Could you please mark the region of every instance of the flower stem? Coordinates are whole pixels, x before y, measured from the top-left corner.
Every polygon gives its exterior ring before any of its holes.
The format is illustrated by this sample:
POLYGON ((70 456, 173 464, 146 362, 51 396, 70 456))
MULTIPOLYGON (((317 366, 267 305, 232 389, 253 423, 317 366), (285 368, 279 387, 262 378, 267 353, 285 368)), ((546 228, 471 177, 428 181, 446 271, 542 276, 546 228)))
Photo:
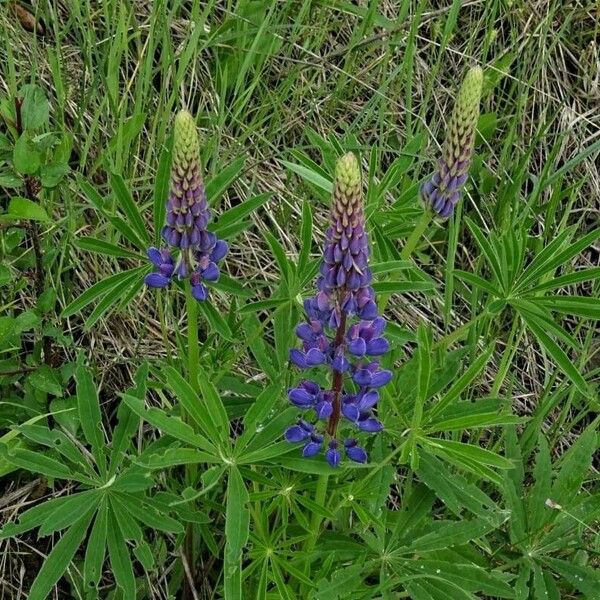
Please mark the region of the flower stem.
POLYGON ((432 211, 426 207, 422 215, 406 242, 400 256, 401 260, 408 260, 411 256, 432 218, 432 211))
POLYGON ((186 303, 188 327, 187 336, 188 355, 187 356, 187 370, 189 382, 194 390, 199 393, 198 377, 199 369, 199 355, 198 332, 198 310, 197 301, 192 295, 191 283, 188 281, 186 284, 186 303))
MULTIPOLYGON (((333 374, 332 388, 333 396, 333 411, 327 426, 327 432, 331 438, 335 438, 337 427, 341 413, 341 398, 343 382, 343 373, 334 369, 333 374)), ((343 344, 346 331, 346 326, 347 314, 341 310, 341 316, 339 325, 336 332, 333 347, 334 357, 339 347, 343 344)))
MULTIPOLYGON (((189 280, 186 284, 187 335, 187 370, 188 380, 191 386, 198 395, 199 392, 198 378, 199 366, 198 323, 198 310, 197 301, 192 295, 191 285, 189 280)), ((187 523, 184 544, 184 554, 193 578, 195 574, 195 532, 193 523, 187 523)), ((197 464, 185 464, 185 478, 186 486, 194 488, 197 473, 197 464)), ((184 598, 192 598, 193 594, 188 582, 187 577, 184 584, 184 598)), ((181 417, 184 422, 189 424, 189 417, 181 406, 181 417)))

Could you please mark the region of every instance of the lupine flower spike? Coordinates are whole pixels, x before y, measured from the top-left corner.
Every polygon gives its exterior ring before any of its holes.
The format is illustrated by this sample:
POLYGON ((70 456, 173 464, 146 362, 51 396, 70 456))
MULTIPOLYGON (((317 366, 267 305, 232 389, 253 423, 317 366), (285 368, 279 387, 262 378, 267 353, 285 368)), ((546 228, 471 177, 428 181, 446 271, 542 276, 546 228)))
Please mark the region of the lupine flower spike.
POLYGON ((149 248, 148 257, 156 268, 154 272, 147 275, 144 281, 149 287, 163 288, 169 285, 173 277, 188 278, 192 287, 192 295, 201 302, 208 297, 208 290, 204 283, 217 281, 220 275, 218 264, 224 257, 228 250, 227 243, 219 239, 206 229, 210 218, 201 171, 199 137, 193 117, 186 111, 180 111, 174 120, 174 136, 170 191, 166 211, 166 223, 162 230, 162 237, 170 248, 149 248))
POLYGON ((368 262, 369 248, 362 202, 360 167, 355 156, 349 152, 337 162, 330 226, 327 231, 322 263, 317 283, 318 293, 304 302, 306 320, 297 326, 296 333, 302 343, 302 349, 295 348, 290 351, 290 361, 300 368, 306 370, 326 364, 330 371, 330 386, 324 389, 312 379, 306 379, 287 392, 291 403, 314 418, 306 417, 286 430, 285 437, 290 442, 304 443, 302 454, 307 458, 325 450, 325 458, 332 467, 337 467, 342 459, 342 449, 348 459, 361 463, 367 462, 367 453, 352 434, 341 443, 341 429, 353 429, 359 433, 377 433, 384 427, 373 412, 379 398, 379 389, 390 381, 392 372, 381 369, 376 358, 386 353, 389 345, 383 334, 386 322, 378 315, 368 262))
POLYGON ((474 143, 476 126, 479 115, 479 107, 482 87, 483 75, 481 68, 473 67, 467 74, 460 89, 448 126, 446 137, 442 149, 442 155, 438 164, 438 169, 431 179, 424 184, 421 189, 421 195, 424 201, 441 217, 449 217, 460 198, 461 191, 466 181, 474 149, 474 143))

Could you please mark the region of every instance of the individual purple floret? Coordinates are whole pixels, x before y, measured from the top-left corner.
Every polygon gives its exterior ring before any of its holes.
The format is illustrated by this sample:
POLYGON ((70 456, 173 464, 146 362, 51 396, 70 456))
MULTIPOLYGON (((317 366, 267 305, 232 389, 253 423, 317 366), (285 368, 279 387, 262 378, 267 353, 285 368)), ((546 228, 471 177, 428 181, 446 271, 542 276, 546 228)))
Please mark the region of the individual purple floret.
POLYGON ((217 282, 220 274, 218 264, 228 252, 227 242, 217 239, 216 235, 206 230, 210 215, 201 173, 199 140, 194 118, 186 111, 182 111, 175 117, 174 130, 173 159, 171 170, 171 184, 166 213, 166 223, 162 229, 162 237, 173 250, 150 248, 147 255, 156 268, 156 272, 146 275, 145 282, 149 287, 162 288, 168 286, 174 277, 189 279, 193 297, 200 301, 206 300, 209 291, 203 282, 217 282), (173 251, 178 258, 173 258, 173 251))
MULTIPOLYGON (((330 226, 327 231, 323 260, 317 282, 317 295, 305 301, 306 320, 297 326, 296 333, 302 344, 302 348, 293 348, 290 352, 290 361, 301 369, 310 369, 327 364, 331 373, 331 388, 325 389, 311 379, 306 379, 287 392, 290 402, 305 413, 314 415, 316 425, 304 420, 286 430, 285 437, 289 442, 305 442, 302 456, 312 456, 319 453, 325 446, 325 458, 332 467, 337 467, 342 459, 339 431, 340 423, 359 432, 376 433, 384 428, 374 413, 379 397, 378 389, 390 381, 393 373, 380 367, 379 360, 372 360, 386 353, 390 345, 383 335, 386 323, 378 314, 369 266, 369 246, 362 203, 360 167, 354 155, 350 153, 341 158, 337 164, 330 226), (319 421, 326 421, 322 433, 318 428, 319 421)), ((342 442, 346 457, 357 463, 367 463, 367 453, 353 436, 342 442)))

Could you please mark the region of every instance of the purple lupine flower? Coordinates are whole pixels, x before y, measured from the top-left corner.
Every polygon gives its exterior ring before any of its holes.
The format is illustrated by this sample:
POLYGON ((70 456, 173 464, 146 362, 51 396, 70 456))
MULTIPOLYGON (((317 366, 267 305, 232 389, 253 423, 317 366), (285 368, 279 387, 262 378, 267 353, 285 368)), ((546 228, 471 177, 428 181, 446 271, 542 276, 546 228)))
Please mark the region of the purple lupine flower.
POLYGON ((163 249, 149 248, 148 253, 149 260, 156 266, 156 271, 146 276, 145 283, 151 287, 160 288, 168 286, 174 276, 189 279, 193 297, 202 302, 208 297, 208 289, 204 283, 218 281, 220 273, 218 264, 228 252, 227 242, 217 239, 215 234, 208 231, 207 227, 210 217, 201 171, 199 137, 193 117, 186 111, 182 111, 175 117, 173 154, 170 191, 166 209, 166 223, 162 229, 162 237, 171 249, 163 249))
MULTIPOLYGON (((337 162, 330 226, 327 231, 322 263, 317 283, 317 295, 303 302, 307 319, 296 327, 296 334, 302 344, 301 349, 293 348, 290 352, 290 361, 301 369, 309 369, 326 364, 331 371, 331 387, 326 389, 308 378, 287 392, 290 402, 306 414, 313 414, 316 422, 325 421, 326 425, 320 433, 318 425, 304 420, 286 430, 285 437, 289 442, 304 442, 302 456, 313 456, 325 449, 325 459, 333 467, 337 467, 342 459, 339 430, 347 427, 359 432, 377 433, 384 427, 374 414, 379 396, 378 389, 390 381, 393 373, 380 367, 380 362, 371 359, 386 354, 390 345, 383 335, 386 323, 378 314, 369 266, 369 247, 362 202, 360 167, 355 156, 349 152, 337 162)), ((342 442, 346 457, 355 462, 367 463, 367 453, 354 437, 349 437, 342 442)))
POLYGON ((423 199, 438 215, 445 218, 450 216, 456 204, 460 198, 461 191, 466 181, 474 149, 475 133, 478 118, 483 76, 481 68, 475 67, 468 71, 458 94, 455 106, 449 121, 448 128, 437 170, 433 177, 422 186, 420 192, 423 199))

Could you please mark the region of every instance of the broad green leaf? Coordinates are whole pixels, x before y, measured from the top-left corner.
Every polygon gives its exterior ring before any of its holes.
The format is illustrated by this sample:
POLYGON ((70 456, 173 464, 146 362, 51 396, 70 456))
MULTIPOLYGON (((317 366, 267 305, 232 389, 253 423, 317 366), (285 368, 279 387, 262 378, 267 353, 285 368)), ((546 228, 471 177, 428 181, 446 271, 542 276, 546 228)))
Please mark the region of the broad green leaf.
POLYGON ((233 465, 229 471, 226 506, 226 518, 225 529, 226 547, 225 552, 233 562, 240 556, 248 539, 249 533, 249 511, 247 504, 249 501, 249 495, 242 477, 237 467, 233 465))
POLYGON ((27 377, 28 383, 34 387, 34 388, 59 397, 63 395, 63 388, 59 372, 47 365, 42 365, 27 377))
POLYGON ((122 591, 125 600, 135 600, 136 596, 135 578, 129 552, 123 534, 113 513, 110 511, 108 516, 107 539, 108 552, 110 559, 111 569, 117 584, 122 591))
POLYGON ((101 579, 106 547, 108 511, 107 501, 103 499, 100 504, 96 513, 96 517, 87 543, 83 571, 84 584, 90 587, 96 588, 101 579))
POLYGON ((475 518, 470 520, 465 520, 453 522, 445 522, 439 521, 433 524, 431 528, 431 532, 417 538, 412 541, 410 548, 416 552, 430 552, 436 550, 444 550, 449 547, 462 545, 470 541, 483 536, 495 529, 495 525, 488 520, 481 518, 475 518))
POLYGON ((13 197, 9 202, 7 214, 15 218, 45 222, 49 222, 50 218, 44 208, 38 203, 23 197, 13 197))
POLYGON ((106 445, 102 425, 102 419, 97 391, 91 374, 88 369, 83 366, 78 366, 75 376, 77 387, 77 393, 78 409, 80 420, 82 430, 86 439, 92 448, 92 452, 99 468, 102 474, 106 472, 106 461, 104 451, 106 445))
MULTIPOLYGON (((34 175, 40 167, 41 163, 40 153, 35 148, 31 142, 27 133, 23 133, 15 143, 13 151, 13 167, 19 174, 28 175, 34 175)), ((27 216, 17 215, 21 218, 32 218, 27 216)))
POLYGON ((105 241, 91 237, 83 237, 75 240, 74 245, 79 248, 87 251, 97 253, 106 256, 113 256, 121 258, 127 258, 146 259, 142 255, 105 241))
POLYGON ((56 507, 46 518, 40 527, 38 535, 44 537, 68 527, 75 523, 81 516, 91 510, 95 510, 101 499, 101 492, 94 490, 89 490, 84 492, 79 493, 69 496, 66 502, 56 507))
POLYGON ((69 467, 63 463, 37 452, 22 448, 12 448, 8 452, 6 446, 0 446, 0 454, 12 464, 20 468, 52 478, 65 479, 71 479, 76 478, 69 467))
POLYGON ((41 129, 47 125, 49 120, 49 104, 43 89, 37 85, 33 84, 27 84, 20 89, 19 93, 22 98, 21 112, 23 129, 27 131, 32 131, 41 129))
POLYGON ((539 342, 569 379, 573 382, 580 392, 586 396, 590 393, 586 382, 578 370, 573 364, 565 353, 540 326, 527 313, 521 312, 521 316, 527 325, 531 330, 539 342))
POLYGON ((240 222, 266 203, 273 196, 269 191, 251 198, 229 209, 221 214, 212 228, 215 233, 219 236, 221 231, 232 225, 240 222))
POLYGON ((83 514, 77 522, 63 535, 45 560, 34 581, 29 591, 28 600, 45 600, 51 592, 52 589, 66 570, 83 540, 93 515, 93 511, 92 510, 83 514))
POLYGON ((560 470, 553 484, 551 500, 566 507, 574 500, 581 489, 582 483, 590 471, 593 453, 598 450, 598 435, 597 426, 594 421, 578 437, 562 458, 560 470))
POLYGON ((204 381, 204 374, 200 376, 198 384, 203 384, 202 392, 203 400, 199 397, 190 384, 181 376, 177 370, 170 366, 163 369, 167 382, 184 410, 200 429, 207 438, 220 445, 226 444, 228 437, 228 433, 225 429, 228 423, 227 416, 220 400, 215 400, 214 395, 218 395, 212 386, 204 381), (216 415, 212 412, 214 408, 213 403, 218 407, 216 415))
POLYGON ((492 466, 501 469, 510 469, 514 466, 511 461, 491 451, 474 444, 468 444, 460 442, 435 438, 420 438, 423 443, 434 453, 439 453, 443 455, 454 455, 458 457, 463 457, 474 462, 492 466))
POLYGON ((204 450, 213 455, 218 455, 217 449, 204 437, 194 432, 192 428, 177 417, 171 417, 158 408, 150 408, 145 411, 143 400, 124 394, 122 397, 124 402, 137 414, 147 422, 166 434, 204 450))
POLYGON ((332 193, 333 189, 333 182, 314 171, 302 165, 291 163, 287 161, 282 161, 283 164, 289 169, 307 181, 328 193, 332 193))
MULTIPOLYGON (((77 313, 99 297, 110 292, 125 281, 140 276, 149 269, 145 266, 134 269, 117 273, 96 283, 84 292, 76 299, 72 302, 62 311, 61 315, 62 319, 71 316, 77 313)), ((115 303, 120 298, 114 298, 115 303)))

